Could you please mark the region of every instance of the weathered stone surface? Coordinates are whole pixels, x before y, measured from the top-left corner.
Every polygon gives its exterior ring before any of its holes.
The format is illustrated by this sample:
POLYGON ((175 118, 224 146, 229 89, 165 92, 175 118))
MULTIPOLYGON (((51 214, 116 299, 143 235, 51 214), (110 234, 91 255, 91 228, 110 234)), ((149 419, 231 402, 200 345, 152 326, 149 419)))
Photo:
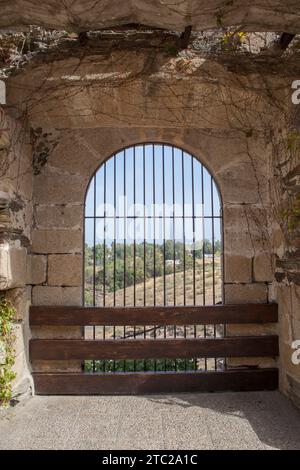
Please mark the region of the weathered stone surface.
POLYGON ((289 395, 290 397, 299 409, 300 409, 300 380, 297 380, 289 374, 287 374, 287 379, 289 387, 289 395))
POLYGON ((93 0, 76 0, 61 3, 57 0, 50 0, 44 3, 40 3, 36 0, 23 0, 21 9, 19 0, 2 0, 1 5, 3 12, 1 16, 0 26, 4 28, 22 28, 26 25, 35 24, 51 29, 61 29, 69 31, 80 31, 97 30, 130 23, 181 31, 187 26, 191 24, 194 30, 203 30, 229 26, 241 28, 246 31, 284 31, 296 33, 300 30, 299 18, 300 10, 298 4, 291 0, 282 1, 274 0, 267 2, 262 0, 255 2, 255 5, 238 2, 231 2, 225 3, 221 0, 217 0, 207 9, 207 3, 203 0, 192 2, 185 0, 173 2, 159 2, 152 0, 134 0, 130 2, 120 2, 116 0, 111 0, 108 4, 105 0, 100 0, 95 3, 93 0))
MULTIPOLYGON (((267 208, 250 204, 249 205, 243 204, 224 204, 224 244, 225 254, 232 255, 238 255, 251 257, 260 252, 263 252, 268 248, 264 247, 269 236, 269 217, 267 208)), ((252 190, 255 191, 255 184, 252 190)))
POLYGON ((59 305, 82 305, 82 287, 63 287, 41 286, 34 286, 32 294, 33 298, 32 301, 34 305, 48 305, 52 306, 59 305))
MULTIPOLYGON (((253 87, 249 87, 248 79, 242 74, 233 74, 227 65, 207 58, 191 57, 170 57, 163 52, 147 50, 137 48, 132 51, 132 44, 129 51, 115 50, 108 59, 106 47, 100 52, 98 46, 93 47, 82 57, 74 57, 74 47, 73 52, 65 46, 46 62, 35 64, 34 68, 24 68, 21 74, 11 77, 8 88, 8 95, 11 105, 26 106, 30 101, 29 118, 33 126, 45 129, 79 129, 94 128, 163 127, 183 129, 191 128, 236 130, 243 131, 251 126, 255 131, 267 126, 276 110, 272 101, 267 99, 253 87), (26 85, 34 81, 35 85, 34 90, 26 85), (59 114, 56 110, 59 101, 59 114)), ((232 169, 224 170, 224 178, 235 178, 236 170, 254 173, 249 156, 245 154, 247 147, 243 146, 243 160, 234 162, 232 169)), ((245 202, 258 196, 257 192, 250 194, 247 177, 241 174, 247 192, 245 202)), ((264 181, 263 172, 256 175, 262 191, 266 191, 267 187, 260 184, 264 181)), ((255 78, 266 86, 261 77, 261 70, 257 70, 255 78)), ((235 196, 243 196, 232 188, 235 194, 230 196, 230 200, 235 196)), ((90 149, 84 152, 90 156, 90 149)), ((257 157, 252 155, 256 163, 257 157)))
POLYGON ((218 178, 222 181, 223 193, 223 201, 226 203, 234 203, 259 204, 261 200, 267 201, 268 193, 267 177, 262 168, 263 162, 258 160, 254 162, 244 157, 246 161, 239 162, 235 163, 233 162, 225 168, 222 168, 218 173, 218 178), (256 170, 259 166, 262 170, 259 174, 256 170))
POLYGON ((12 246, 6 243, 0 245, 0 288, 1 290, 24 286, 26 282, 26 271, 27 251, 25 248, 18 246, 12 246))
POLYGON ((16 288, 8 290, 6 294, 7 299, 11 302, 14 307, 16 311, 16 321, 22 321, 28 319, 28 312, 29 306, 31 302, 31 286, 16 288))
POLYGON ((49 255, 48 260, 48 286, 81 286, 82 282, 82 259, 81 255, 49 255))
POLYGON ((252 258, 247 257, 238 255, 231 254, 225 256, 225 283, 248 283, 252 281, 252 258))
MULTIPOLYGON (((62 133, 62 137, 58 145, 52 153, 48 163, 50 168, 67 173, 70 175, 78 175, 82 181, 82 176, 84 175, 89 179, 90 175, 93 173, 94 167, 98 163, 101 156, 94 146, 89 137, 91 133, 86 133, 77 129, 71 131, 62 133), (74 154, 76 154, 76 159, 74 158, 74 154)), ((102 141, 98 131, 98 140, 102 141)), ((76 185, 76 178, 73 179, 76 185)), ((72 182, 72 178, 68 179, 72 182)))
POLYGON ((52 174, 54 175, 36 175, 34 182, 34 198, 37 204, 48 204, 50 200, 52 204, 60 204, 77 203, 81 204, 83 199, 87 181, 82 178, 77 176, 52 174))
POLYGON ((40 205, 36 206, 35 215, 36 228, 40 229, 48 229, 52 228, 57 229, 81 229, 83 220, 83 204, 79 205, 40 205))
POLYGON ((256 282, 269 282, 273 281, 274 277, 272 258, 269 253, 260 253, 254 256, 253 265, 254 278, 256 282))
POLYGON ((43 255, 30 255, 28 256, 27 267, 27 283, 29 284, 33 284, 35 285, 44 283, 46 280, 47 261, 47 257, 43 255))
POLYGON ((51 253, 80 253, 82 250, 82 231, 60 230, 33 230, 32 235, 32 248, 35 253, 42 253, 46 254, 51 253))
POLYGON ((16 378, 13 382, 13 389, 17 392, 19 387, 22 382, 29 379, 32 384, 32 377, 31 377, 28 365, 28 359, 26 354, 25 351, 21 351, 15 358, 15 362, 13 368, 13 372, 17 373, 16 374, 16 378))
POLYGON ((258 303, 262 302, 263 303, 267 302, 267 288, 266 284, 260 283, 255 283, 251 284, 225 284, 225 302, 230 304, 241 303, 258 303))

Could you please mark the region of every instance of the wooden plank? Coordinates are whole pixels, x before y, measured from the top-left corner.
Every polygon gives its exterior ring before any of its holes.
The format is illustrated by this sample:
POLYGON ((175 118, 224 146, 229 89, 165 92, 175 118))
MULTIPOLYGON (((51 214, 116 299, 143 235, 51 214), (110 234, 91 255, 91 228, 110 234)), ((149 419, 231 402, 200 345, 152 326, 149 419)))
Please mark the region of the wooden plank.
POLYGON ((85 326, 94 325, 120 326, 125 325, 178 325, 199 324, 203 325, 208 324, 228 324, 267 323, 278 321, 277 304, 242 304, 238 305, 192 306, 171 307, 173 306, 159 307, 77 307, 58 306, 54 307, 44 306, 31 306, 30 311, 30 326, 45 325, 85 326))
POLYGON ((119 340, 62 340, 34 339, 30 341, 30 356, 31 360, 81 360, 120 359, 158 359, 162 358, 223 357, 278 356, 278 336, 246 337, 204 338, 173 339, 119 340))
POLYGON ((79 373, 34 373, 35 394, 43 395, 111 395, 157 393, 200 392, 235 391, 274 390, 278 388, 278 369, 258 369, 256 370, 235 370, 203 372, 131 373, 95 374, 79 373))

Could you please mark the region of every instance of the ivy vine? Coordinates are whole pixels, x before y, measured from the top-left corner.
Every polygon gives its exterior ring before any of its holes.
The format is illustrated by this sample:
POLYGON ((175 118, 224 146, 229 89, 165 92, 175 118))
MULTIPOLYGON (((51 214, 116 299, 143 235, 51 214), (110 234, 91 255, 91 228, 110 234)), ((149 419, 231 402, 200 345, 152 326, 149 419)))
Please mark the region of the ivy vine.
POLYGON ((15 362, 15 352, 14 345, 15 337, 13 328, 15 315, 16 313, 15 309, 5 297, 1 297, 0 300, 0 406, 7 406, 12 398, 12 382, 16 375, 12 370, 15 362))

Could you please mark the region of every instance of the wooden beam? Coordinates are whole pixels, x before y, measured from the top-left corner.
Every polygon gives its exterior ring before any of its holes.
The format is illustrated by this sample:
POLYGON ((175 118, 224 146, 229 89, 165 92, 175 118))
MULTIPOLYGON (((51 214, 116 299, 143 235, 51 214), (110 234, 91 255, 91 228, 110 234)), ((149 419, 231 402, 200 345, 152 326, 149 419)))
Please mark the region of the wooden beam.
POLYGON ((278 336, 261 336, 259 337, 242 337, 174 339, 120 340, 64 340, 34 339, 30 341, 30 357, 31 361, 38 360, 85 360, 118 359, 147 359, 180 358, 191 358, 196 357, 203 358, 226 357, 278 356, 278 336))
POLYGON ((93 374, 81 373, 34 373, 35 394, 43 395, 111 395, 157 393, 237 391, 274 390, 278 388, 278 369, 258 369, 256 370, 236 370, 201 372, 134 373, 93 374))
POLYGON ((277 304, 242 304, 238 305, 193 306, 175 307, 98 307, 30 306, 30 326, 85 326, 104 325, 108 326, 137 325, 181 325, 198 324, 202 325, 211 324, 234 324, 263 323, 278 322, 277 304))

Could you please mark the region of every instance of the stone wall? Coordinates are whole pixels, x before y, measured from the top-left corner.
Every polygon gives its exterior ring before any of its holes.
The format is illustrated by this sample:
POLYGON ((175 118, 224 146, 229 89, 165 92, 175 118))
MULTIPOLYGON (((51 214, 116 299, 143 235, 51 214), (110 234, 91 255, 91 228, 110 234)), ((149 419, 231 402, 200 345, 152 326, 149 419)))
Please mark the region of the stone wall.
POLYGON ((35 0, 22 0, 22 9, 18 0, 3 0, 1 5, 3 12, 0 19, 0 26, 6 28, 15 28, 33 24, 43 25, 47 28, 85 31, 96 29, 100 29, 129 24, 138 24, 174 30, 182 30, 185 26, 192 25, 194 30, 202 30, 230 26, 248 31, 259 31, 263 30, 299 32, 299 7, 296 1, 290 0, 280 1, 282 0, 257 0, 253 3, 246 4, 240 0, 234 0, 226 2, 222 0, 215 0, 208 6, 205 0, 192 1, 188 0, 172 0, 165 2, 154 0, 133 0, 121 3, 117 0, 110 0, 109 4, 104 0, 92 1, 94 0, 75 0, 64 2, 57 0, 50 0, 42 3, 35 0))
MULTIPOLYGON (((30 244, 27 262, 28 275, 27 283, 32 292, 32 303, 36 305, 80 305, 82 301, 82 267, 84 199, 87 186, 93 173, 105 159, 120 149, 137 143, 156 142, 168 143, 185 149, 207 166, 219 186, 223 201, 225 261, 224 268, 224 302, 231 303, 278 301, 280 305, 281 369, 281 386, 283 391, 294 396, 297 386, 286 387, 291 366, 289 338, 284 331, 292 325, 285 317, 296 319, 293 326, 295 332, 299 322, 299 312, 294 303, 287 306, 286 295, 287 290, 297 299, 296 290, 293 285, 279 286, 274 277, 276 259, 283 245, 282 230, 273 214, 273 201, 270 186, 273 176, 272 162, 274 154, 270 130, 274 124, 274 116, 278 109, 274 97, 284 104, 289 92, 289 68, 265 73, 261 65, 237 65, 201 59, 197 55, 171 58, 164 54, 130 50, 107 53, 103 45, 78 57, 78 50, 54 51, 48 61, 31 63, 20 73, 15 74, 7 83, 9 104, 23 116, 25 112, 31 127, 31 138, 33 193, 32 206, 28 196, 28 207, 32 208, 33 216, 23 223, 22 229, 30 244)), ((58 329, 33 330, 34 336, 81 337, 81 329, 58 329)), ((262 334, 277 330, 269 325, 254 327, 238 325, 227 329, 229 334, 262 334)), ((231 359, 229 365, 249 364, 262 367, 275 365, 264 358, 248 358, 244 361, 231 359)), ((65 365, 70 370, 77 370, 80 365, 76 362, 65 365)), ((36 365, 37 369, 48 370, 50 366, 44 363, 36 365)), ((11 250, 23 250, 22 246, 11 244, 11 250)), ((293 377, 299 377, 299 368, 293 368, 293 377)), ((16 271, 10 278, 17 279, 16 271)))
POLYGON ((29 371, 28 352, 29 327, 28 322, 28 308, 31 302, 31 272, 26 259, 30 251, 32 219, 32 182, 33 178, 31 156, 31 148, 29 134, 24 123, 16 120, 9 116, 6 109, 0 109, 6 129, 5 134, 0 135, 0 294, 5 296, 12 302, 16 309, 16 322, 14 329, 16 340, 15 352, 16 358, 14 369, 17 375, 14 385, 14 396, 22 395, 29 392, 31 388, 31 376, 29 371))

